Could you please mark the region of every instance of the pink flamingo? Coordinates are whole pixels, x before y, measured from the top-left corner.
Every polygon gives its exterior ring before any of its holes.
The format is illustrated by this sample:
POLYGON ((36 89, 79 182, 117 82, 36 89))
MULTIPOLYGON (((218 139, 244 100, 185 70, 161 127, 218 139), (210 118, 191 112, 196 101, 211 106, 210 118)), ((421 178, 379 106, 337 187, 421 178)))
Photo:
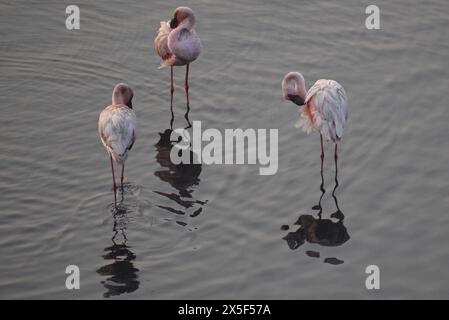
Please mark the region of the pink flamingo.
POLYGON ((348 117, 348 101, 344 88, 337 82, 333 80, 320 79, 307 91, 305 85, 304 77, 298 72, 290 72, 283 77, 282 86, 283 95, 286 100, 290 100, 294 103, 299 106, 300 118, 295 126, 302 129, 309 134, 314 130, 320 132, 321 150, 321 171, 323 171, 324 150, 323 147, 323 135, 327 141, 331 141, 335 143, 334 158, 337 169, 337 146, 343 135, 343 131, 348 117))
POLYGON ((200 39, 193 28, 196 20, 193 10, 187 7, 177 7, 173 14, 173 18, 169 21, 161 21, 159 30, 154 42, 155 50, 163 61, 160 68, 170 66, 170 77, 171 83, 170 87, 171 99, 171 107, 173 102, 173 94, 174 90, 173 79, 173 66, 181 66, 186 65, 185 81, 184 84, 187 100, 187 106, 189 106, 189 87, 188 80, 190 63, 197 59, 201 52, 202 48, 200 39))
POLYGON ((121 188, 123 192, 124 169, 126 160, 128 156, 128 152, 134 144, 136 139, 136 116, 133 110, 132 101, 134 94, 132 90, 127 84, 119 83, 114 88, 112 96, 112 105, 108 106, 100 113, 98 127, 100 138, 110 157, 113 183, 115 206, 116 204, 116 186, 114 168, 114 160, 118 165, 122 165, 121 176, 121 188))

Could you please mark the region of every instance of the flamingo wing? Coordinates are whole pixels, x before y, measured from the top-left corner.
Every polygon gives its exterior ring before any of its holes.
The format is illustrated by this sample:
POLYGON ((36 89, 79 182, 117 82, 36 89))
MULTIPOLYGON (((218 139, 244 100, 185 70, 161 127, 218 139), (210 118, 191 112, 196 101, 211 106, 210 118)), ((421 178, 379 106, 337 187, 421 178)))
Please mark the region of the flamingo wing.
POLYGON ((184 64, 192 62, 197 59, 201 52, 202 48, 201 41, 195 30, 189 30, 185 28, 177 32, 175 32, 168 37, 168 46, 171 52, 175 55, 177 59, 184 64))
POLYGON ((335 142, 339 141, 342 138, 344 129, 348 115, 348 105, 347 96, 345 90, 338 82, 331 80, 319 79, 308 91, 305 102, 309 109, 312 117, 314 125, 326 139, 335 142))
POLYGON ((135 130, 133 130, 132 139, 132 141, 129 147, 128 146, 128 150, 131 150, 136 140, 136 137, 135 130))
POLYGON ((171 51, 168 46, 168 37, 172 29, 170 27, 169 22, 165 21, 161 21, 160 23, 160 27, 158 31, 157 35, 154 40, 154 46, 155 50, 160 57, 161 57, 164 62, 162 63, 160 68, 165 67, 166 65, 166 61, 171 59, 170 58, 174 55, 171 51))
POLYGON ((136 131, 137 123, 135 114, 133 110, 123 105, 124 106, 109 106, 101 112, 99 119, 99 132, 102 143, 117 163, 122 163, 126 160, 128 152, 133 145, 136 139, 136 131))

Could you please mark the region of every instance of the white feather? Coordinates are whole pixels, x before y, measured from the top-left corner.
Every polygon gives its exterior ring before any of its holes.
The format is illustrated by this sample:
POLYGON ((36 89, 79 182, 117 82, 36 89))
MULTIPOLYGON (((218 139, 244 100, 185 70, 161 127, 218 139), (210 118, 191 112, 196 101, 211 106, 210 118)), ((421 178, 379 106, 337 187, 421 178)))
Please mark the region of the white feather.
POLYGON ((136 116, 133 110, 124 105, 115 106, 111 105, 106 108, 100 113, 99 122, 99 132, 102 143, 117 163, 123 164, 127 157, 129 148, 132 146, 136 139, 136 133, 137 125, 136 116))
MULTIPOLYGON (((335 142, 339 141, 342 137, 348 115, 348 103, 346 94, 344 88, 337 82, 333 80, 320 79, 308 90, 305 103, 313 119, 313 126, 324 136, 326 140, 331 140, 335 142)), ((309 126, 311 123, 309 117, 309 126)))

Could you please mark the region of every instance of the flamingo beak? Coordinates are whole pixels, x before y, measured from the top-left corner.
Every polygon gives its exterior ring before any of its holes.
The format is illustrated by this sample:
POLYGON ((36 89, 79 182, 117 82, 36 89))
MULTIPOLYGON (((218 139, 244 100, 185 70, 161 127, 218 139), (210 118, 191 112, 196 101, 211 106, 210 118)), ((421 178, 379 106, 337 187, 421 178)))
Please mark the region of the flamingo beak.
POLYGON ((177 27, 178 26, 178 22, 176 16, 170 21, 170 28, 173 29, 177 27))
POLYGON ((303 98, 298 95, 288 95, 288 97, 291 101, 299 106, 300 106, 304 105, 305 101, 303 98))
POLYGON ((132 97, 127 104, 127 105, 131 110, 133 108, 132 101, 132 97))

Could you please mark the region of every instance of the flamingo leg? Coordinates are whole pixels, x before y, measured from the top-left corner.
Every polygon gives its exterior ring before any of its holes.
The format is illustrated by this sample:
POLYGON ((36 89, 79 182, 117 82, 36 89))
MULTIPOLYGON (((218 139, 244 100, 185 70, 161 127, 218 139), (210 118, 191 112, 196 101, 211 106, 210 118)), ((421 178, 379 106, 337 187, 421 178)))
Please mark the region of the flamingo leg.
POLYGON ((187 101, 187 108, 189 108, 189 86, 188 82, 189 68, 189 64, 186 65, 185 81, 185 85, 184 83, 186 95, 187 101))
POLYGON ((111 155, 110 156, 111 167, 112 173, 113 184, 114 194, 114 203, 115 207, 117 206, 116 191, 117 187, 116 189, 115 174, 114 170, 113 159, 111 155))
POLYGON ((121 175, 121 186, 122 192, 124 191, 124 187, 123 183, 124 179, 124 173, 125 165, 123 162, 122 166, 121 175))
POLYGON ((320 137, 321 149, 321 153, 320 157, 321 161, 321 172, 323 172, 323 168, 324 156, 323 139, 322 135, 320 132, 320 137))
POLYGON ((171 103, 171 109, 173 105, 173 96, 174 90, 173 73, 173 66, 171 66, 170 69, 170 87, 171 103))

